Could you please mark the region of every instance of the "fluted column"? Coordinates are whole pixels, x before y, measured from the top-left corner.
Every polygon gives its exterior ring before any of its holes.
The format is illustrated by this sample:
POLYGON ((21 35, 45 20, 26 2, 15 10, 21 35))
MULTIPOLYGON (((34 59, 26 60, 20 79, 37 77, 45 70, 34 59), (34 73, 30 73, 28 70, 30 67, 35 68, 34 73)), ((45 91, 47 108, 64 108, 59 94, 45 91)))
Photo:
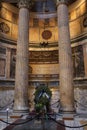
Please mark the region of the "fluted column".
POLYGON ((67 0, 57 0, 57 10, 58 22, 58 26, 59 42, 59 64, 60 70, 59 68, 60 72, 60 112, 70 113, 74 112, 74 96, 73 79, 72 58, 71 48, 70 41, 69 23, 68 15, 68 11, 67 0))
POLYGON ((28 69, 29 65, 28 66, 29 62, 28 59, 29 59, 28 55, 28 51, 29 37, 29 0, 20 0, 18 1, 19 7, 19 17, 18 34, 17 48, 16 65, 16 69, 15 86, 15 90, 14 107, 14 112, 28 112, 29 108, 28 103, 28 71, 29 73, 28 69))

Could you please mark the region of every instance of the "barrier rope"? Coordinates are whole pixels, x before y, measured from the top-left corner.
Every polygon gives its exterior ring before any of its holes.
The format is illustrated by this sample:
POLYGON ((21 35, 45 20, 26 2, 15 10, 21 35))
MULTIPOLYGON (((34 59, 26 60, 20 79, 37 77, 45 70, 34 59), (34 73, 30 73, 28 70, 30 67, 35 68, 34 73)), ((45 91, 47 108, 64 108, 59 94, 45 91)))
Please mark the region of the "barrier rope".
MULTIPOLYGON (((52 118, 49 114, 45 113, 43 118, 43 116, 42 116, 41 120, 42 118, 44 119, 45 117, 46 120, 50 119, 61 126, 69 128, 81 128, 87 126, 87 124, 82 125, 78 126, 71 126, 63 124, 58 121, 55 120, 57 119, 52 118)), ((41 113, 38 114, 32 118, 31 118, 24 122, 18 123, 10 123, 5 121, 1 119, 0 120, 1 122, 11 125, 22 125, 31 121, 35 119, 40 119, 39 116, 41 116, 41 113)))
POLYGON ((37 119, 40 114, 38 114, 32 118, 28 119, 26 119, 28 120, 20 123, 10 123, 1 119, 0 120, 2 122, 6 124, 13 125, 20 125, 25 124, 35 119, 37 119))
POLYGON ((55 119, 48 115, 48 117, 56 123, 60 125, 61 126, 69 128, 81 128, 87 126, 87 124, 82 125, 78 126, 73 126, 65 125, 55 120, 55 119))

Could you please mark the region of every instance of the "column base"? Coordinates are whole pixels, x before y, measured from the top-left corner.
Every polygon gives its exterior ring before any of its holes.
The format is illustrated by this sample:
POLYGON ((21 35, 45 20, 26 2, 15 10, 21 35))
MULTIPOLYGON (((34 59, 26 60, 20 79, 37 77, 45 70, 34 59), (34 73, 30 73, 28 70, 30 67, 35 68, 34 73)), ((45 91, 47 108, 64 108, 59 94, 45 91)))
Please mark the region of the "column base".
POLYGON ((71 111, 67 111, 59 110, 59 113, 62 114, 75 114, 77 112, 75 110, 71 111))
POLYGON ((20 115, 24 115, 29 114, 29 109, 13 109, 13 111, 14 115, 18 115, 16 114, 20 115))
POLYGON ((11 118, 17 118, 15 119, 21 118, 26 115, 29 115, 29 110, 23 111, 25 110, 13 110, 13 112, 11 116, 11 118))
POLYGON ((15 110, 14 108, 13 112, 16 113, 29 113, 29 110, 15 110))
POLYGON ((76 111, 75 110, 71 111, 65 111, 59 110, 59 113, 63 116, 61 117, 65 120, 73 120, 75 115, 76 115, 76 111))
POLYGON ((59 113, 64 114, 75 114, 76 112, 75 107, 74 106, 70 106, 70 105, 66 107, 62 106, 64 107, 60 106, 59 113))

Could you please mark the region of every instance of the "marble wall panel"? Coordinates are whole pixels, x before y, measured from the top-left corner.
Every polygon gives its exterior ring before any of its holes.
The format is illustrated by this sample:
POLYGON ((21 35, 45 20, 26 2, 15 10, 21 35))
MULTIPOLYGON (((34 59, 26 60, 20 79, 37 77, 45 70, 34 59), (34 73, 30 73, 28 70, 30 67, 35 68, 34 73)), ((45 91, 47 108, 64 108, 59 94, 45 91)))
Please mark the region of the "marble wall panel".
POLYGON ((5 72, 6 60, 4 59, 0 59, 0 77, 5 77, 5 72))
POLYGON ((29 33, 29 41, 32 42, 32 43, 37 41, 37 42, 41 41, 39 39, 39 28, 30 28, 29 33))
POLYGON ((33 64, 32 65, 32 74, 58 74, 59 72, 59 65, 57 64, 35 64, 37 65, 33 64))
POLYGON ((6 89, 8 88, 0 88, 0 109, 3 109, 1 108, 6 109, 6 107, 11 107, 10 104, 14 99, 14 90, 12 89, 8 89, 10 88, 6 89))
POLYGON ((70 34, 71 38, 73 38, 81 34, 81 28, 80 19, 78 19, 72 22, 70 22, 70 34))
POLYGON ((75 102, 76 106, 76 110, 77 112, 86 113, 87 111, 87 89, 85 88, 86 89, 82 89, 78 87, 75 89, 75 94, 74 92, 76 103, 75 102))
MULTIPOLYGON (((76 112, 79 113, 86 113, 87 111, 87 88, 82 88, 76 87, 74 90, 74 94, 75 104, 76 112)), ((9 88, 8 86, 8 88, 4 88, 0 86, 0 109, 4 107, 5 106, 4 110, 5 108, 6 110, 6 106, 9 105, 7 106, 11 108, 9 109, 12 109, 12 104, 10 105, 7 104, 10 104, 14 99, 14 90, 13 88, 9 88)), ((56 87, 54 86, 49 89, 52 91, 52 96, 50 106, 51 106, 51 110, 58 113, 59 111, 60 106, 59 105, 59 97, 60 99, 59 87, 56 87)), ((33 86, 29 86, 28 92, 29 98, 28 96, 29 103, 29 107, 30 111, 34 110, 34 99, 35 87, 33 86)))

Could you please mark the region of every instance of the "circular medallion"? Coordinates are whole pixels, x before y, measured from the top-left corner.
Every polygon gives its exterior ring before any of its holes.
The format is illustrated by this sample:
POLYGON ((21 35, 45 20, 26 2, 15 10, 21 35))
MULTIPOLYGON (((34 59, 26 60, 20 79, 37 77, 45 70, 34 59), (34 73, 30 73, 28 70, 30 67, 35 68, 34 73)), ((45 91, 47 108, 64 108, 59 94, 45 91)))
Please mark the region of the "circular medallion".
POLYGON ((49 30, 46 30, 42 32, 42 36, 44 40, 45 38, 47 40, 51 38, 52 34, 53 33, 49 30))

